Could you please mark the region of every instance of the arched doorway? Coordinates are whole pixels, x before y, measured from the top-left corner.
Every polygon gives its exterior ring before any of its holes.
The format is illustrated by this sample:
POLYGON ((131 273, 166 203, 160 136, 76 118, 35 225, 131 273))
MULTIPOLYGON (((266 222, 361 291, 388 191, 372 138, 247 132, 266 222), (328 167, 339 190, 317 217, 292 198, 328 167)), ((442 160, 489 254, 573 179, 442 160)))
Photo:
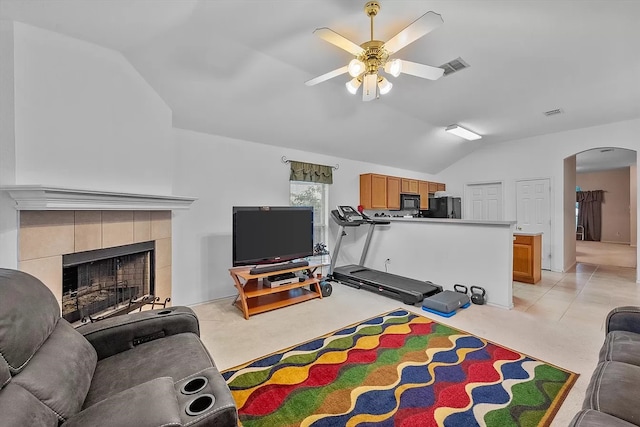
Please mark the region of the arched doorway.
MULTIPOLYGON (((575 221, 577 228, 575 238, 571 240, 575 246, 575 262, 585 264, 636 268, 637 261, 637 151, 614 147, 599 147, 575 154, 575 185, 578 198, 585 202, 576 203, 575 221)), ((567 182, 565 196, 569 194, 567 182)), ((569 206, 569 201, 565 199, 565 206, 569 206)), ((565 239, 565 244, 572 244, 565 239)))

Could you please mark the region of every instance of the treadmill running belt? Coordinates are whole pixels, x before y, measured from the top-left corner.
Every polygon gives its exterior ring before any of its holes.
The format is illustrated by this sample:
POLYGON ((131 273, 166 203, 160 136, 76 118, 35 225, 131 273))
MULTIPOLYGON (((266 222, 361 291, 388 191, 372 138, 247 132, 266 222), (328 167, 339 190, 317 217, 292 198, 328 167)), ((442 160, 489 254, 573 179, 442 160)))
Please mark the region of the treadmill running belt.
POLYGON ((350 274, 354 277, 372 282, 383 284, 388 287, 411 291, 422 292, 428 291, 433 288, 429 283, 393 274, 375 270, 365 269, 354 271, 350 274))

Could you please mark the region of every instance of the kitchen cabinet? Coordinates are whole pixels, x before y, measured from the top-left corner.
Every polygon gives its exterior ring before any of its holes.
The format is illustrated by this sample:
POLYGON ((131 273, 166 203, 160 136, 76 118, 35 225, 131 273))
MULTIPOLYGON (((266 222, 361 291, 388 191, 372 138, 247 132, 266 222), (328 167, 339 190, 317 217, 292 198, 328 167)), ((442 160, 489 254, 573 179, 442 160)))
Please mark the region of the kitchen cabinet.
POLYGON ((535 234, 514 234, 513 251, 513 280, 526 283, 535 284, 541 280, 541 257, 542 237, 541 233, 535 234))
POLYGON ((420 209, 429 209, 429 185, 430 183, 426 181, 418 181, 418 193, 420 196, 420 209))
POLYGON ((403 178, 401 180, 401 193, 410 194, 418 194, 418 180, 403 178))
POLYGON ((434 182, 429 182, 429 188, 428 192, 432 194, 438 191, 446 191, 446 184, 442 183, 434 182))
POLYGON ((396 210, 400 210, 400 195, 401 179, 397 177, 387 176, 387 209, 396 210))
POLYGON ((383 210, 383 209, 396 210, 400 209, 400 193, 413 194, 419 194, 421 198, 420 203, 420 209, 429 209, 429 194, 433 194, 437 191, 445 191, 446 187, 444 183, 440 183, 378 174, 369 173, 360 175, 360 204, 364 209, 383 210))
POLYGON ((360 205, 362 205, 364 209, 387 209, 387 176, 376 174, 364 174, 360 176, 360 205))

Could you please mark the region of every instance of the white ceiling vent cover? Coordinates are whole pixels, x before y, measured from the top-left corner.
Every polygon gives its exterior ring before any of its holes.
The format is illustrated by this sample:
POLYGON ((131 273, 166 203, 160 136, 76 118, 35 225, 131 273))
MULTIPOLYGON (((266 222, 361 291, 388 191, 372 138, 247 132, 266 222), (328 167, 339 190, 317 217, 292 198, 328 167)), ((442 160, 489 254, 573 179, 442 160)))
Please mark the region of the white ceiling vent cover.
POLYGON ((471 66, 460 57, 455 59, 448 62, 444 64, 439 67, 445 70, 444 72, 444 76, 451 74, 469 67, 471 66))
POLYGON ((550 110, 543 113, 546 116, 551 116, 561 114, 564 112, 561 108, 557 108, 559 109, 550 110))

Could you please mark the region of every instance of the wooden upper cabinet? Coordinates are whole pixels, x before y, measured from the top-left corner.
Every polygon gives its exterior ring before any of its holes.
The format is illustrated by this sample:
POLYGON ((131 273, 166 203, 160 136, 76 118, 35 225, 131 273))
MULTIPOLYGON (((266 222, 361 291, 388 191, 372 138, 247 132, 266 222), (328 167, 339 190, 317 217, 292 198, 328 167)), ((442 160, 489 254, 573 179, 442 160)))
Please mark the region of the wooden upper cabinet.
POLYGON ((404 193, 418 194, 418 180, 403 178, 401 180, 401 192, 404 193))
POLYGON ((387 209, 400 209, 400 201, 401 179, 397 177, 387 176, 387 209))
POLYGON ((424 181, 418 181, 418 193, 420 196, 420 209, 428 209, 429 207, 429 184, 431 183, 424 181))
POLYGON ((437 191, 446 191, 446 185, 443 183, 433 182, 429 182, 429 188, 428 192, 430 193, 434 193, 437 191))
POLYGON ((375 174, 364 174, 360 176, 360 205, 362 205, 364 209, 387 209, 387 176, 375 174))
POLYGON ((391 176, 370 173, 360 175, 360 204, 365 209, 381 209, 400 210, 400 193, 417 194, 421 195, 420 206, 421 209, 429 209, 429 194, 438 191, 444 191, 446 188, 445 184, 391 176))

